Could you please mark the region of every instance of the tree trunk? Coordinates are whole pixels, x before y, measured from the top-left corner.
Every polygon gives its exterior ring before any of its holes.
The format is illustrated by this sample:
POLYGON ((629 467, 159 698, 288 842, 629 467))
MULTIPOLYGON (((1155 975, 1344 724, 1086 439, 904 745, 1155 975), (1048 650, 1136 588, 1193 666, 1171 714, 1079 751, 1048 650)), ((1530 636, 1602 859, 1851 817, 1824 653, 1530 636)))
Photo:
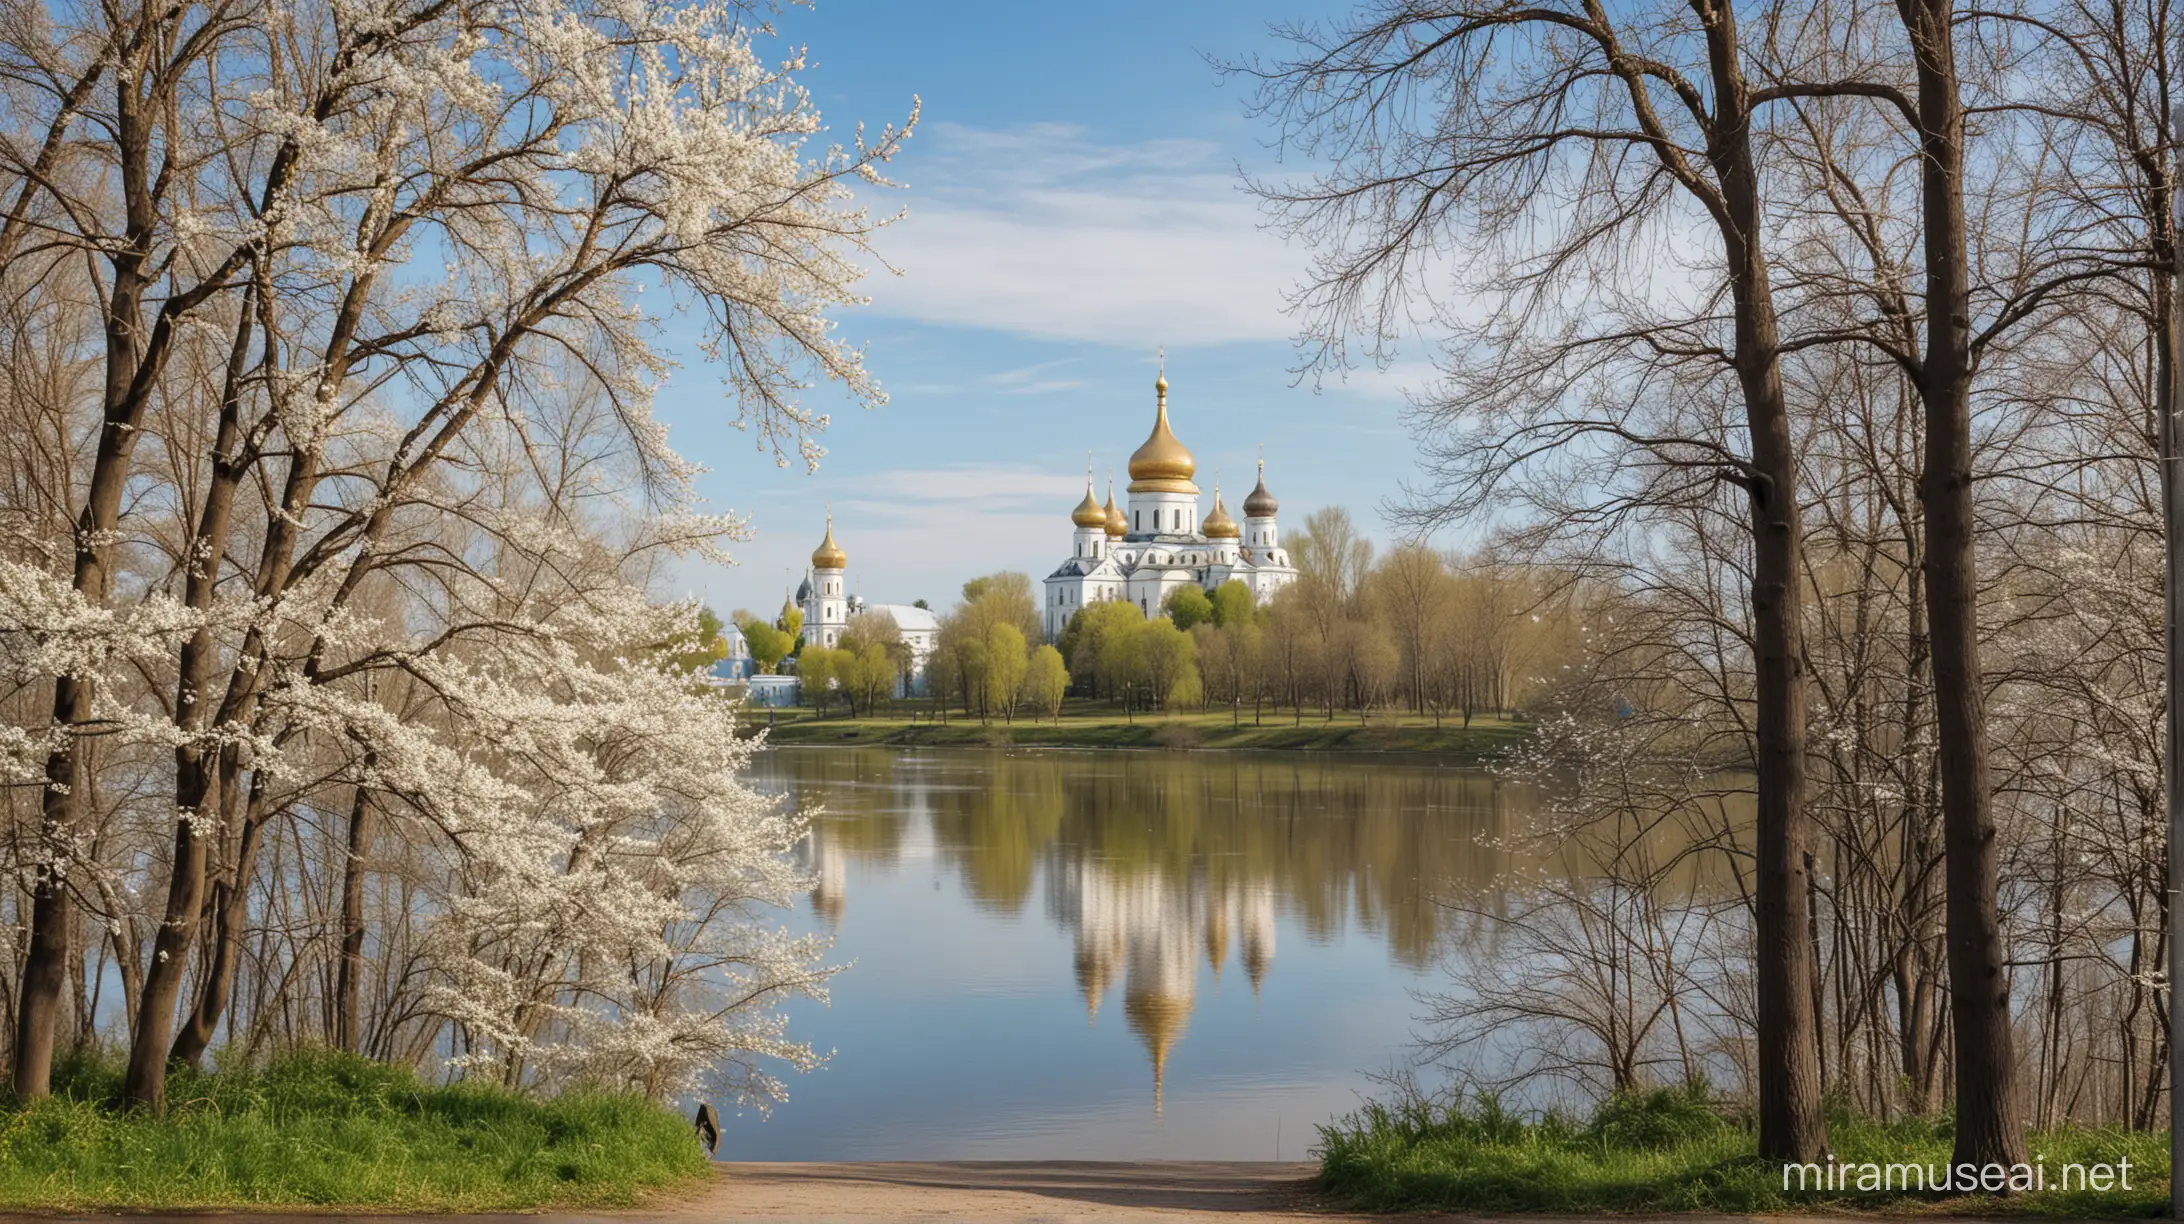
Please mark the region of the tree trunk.
MULTIPOLYGON (((114 275, 105 320, 105 387, 103 424, 85 502, 77 521, 73 589, 94 604, 105 601, 112 539, 147 396, 139 386, 144 250, 154 225, 146 175, 150 134, 133 88, 122 74, 116 138, 122 152, 122 191, 128 202, 130 233, 125 252, 113 258, 114 275)), ((66 880, 81 815, 77 801, 82 749, 72 731, 92 718, 94 691, 91 681, 63 675, 56 679, 50 722, 68 738, 47 756, 36 863, 33 869, 30 933, 22 973, 12 1081, 17 1096, 35 1098, 49 1094, 51 1062, 67 979, 69 895, 66 880)))
POLYGON ((1804 802, 1807 713, 1802 642, 1802 535, 1794 438, 1780 370, 1780 340, 1767 260, 1755 237, 1765 230, 1750 132, 1749 94, 1741 72, 1733 9, 1725 4, 1709 10, 1707 27, 1720 133, 1709 155, 1719 185, 1724 223, 1719 226, 1735 310, 1735 364, 1750 438, 1750 472, 1744 475, 1755 560, 1750 594, 1756 687, 1754 726, 1757 800, 1755 886, 1758 1113, 1758 1150, 1763 1159, 1809 1161, 1828 1149, 1818 1048, 1818 1015, 1812 987, 1818 969, 1812 939, 1810 828, 1804 802))
POLYGON ((1924 514, 1928 624, 1932 649, 1945 862, 1946 923, 1956 1074, 1955 1163, 2010 1164, 2025 1160, 2024 1136, 2015 1084, 2008 973, 1997 899, 1998 842, 1985 729, 1985 692, 1977 638, 1977 586, 1970 422, 1971 373, 1968 241, 1963 199, 1964 120, 1953 50, 1952 0, 1898 0, 1916 57, 1926 288, 1925 348, 1917 381, 1925 417, 1925 451, 1919 489, 1924 514))
POLYGON ((169 1057, 172 1063, 195 1065, 202 1057, 223 1018, 232 993, 248 901, 258 835, 262 827, 264 797, 263 786, 254 775, 252 792, 239 828, 231 878, 216 887, 210 910, 214 928, 206 969, 195 1006, 178 1030, 169 1057))
POLYGON ((345 1051, 358 1054, 361 1048, 360 999, 365 931, 363 912, 364 855, 371 836, 370 820, 372 812, 368 787, 358 785, 352 804, 341 894, 342 939, 335 994, 334 1046, 345 1051))

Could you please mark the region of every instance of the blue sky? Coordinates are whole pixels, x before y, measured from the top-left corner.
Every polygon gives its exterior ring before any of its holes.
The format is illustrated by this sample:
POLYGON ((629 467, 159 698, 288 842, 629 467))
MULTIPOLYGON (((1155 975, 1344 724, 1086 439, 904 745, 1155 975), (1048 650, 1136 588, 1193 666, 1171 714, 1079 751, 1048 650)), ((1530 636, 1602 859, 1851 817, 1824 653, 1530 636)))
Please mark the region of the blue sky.
POLYGON ((785 567, 801 574, 831 502, 853 582, 872 601, 952 603, 965 578, 1007 567, 1041 577, 1069 553, 1069 512, 1081 493, 1088 450, 1104 488, 1151 426, 1156 347, 1166 345, 1173 426, 1197 457, 1208 506, 1217 468, 1232 510, 1248 488, 1260 444, 1287 524, 1322 504, 1346 503, 1370 530, 1381 531, 1379 507, 1410 469, 1409 446, 1399 420, 1400 388, 1422 372, 1413 364, 1300 386, 1283 297, 1306 257, 1261 229, 1255 203, 1240 191, 1235 167, 1273 168, 1264 129, 1244 115, 1241 86, 1222 83, 1206 60, 1270 47, 1267 22, 1337 11, 1332 0, 1129 2, 1093 6, 953 1, 822 0, 776 20, 782 41, 810 48, 802 77, 834 133, 900 120, 920 96, 922 123, 893 173, 906 187, 875 204, 908 210, 878 246, 900 277, 876 269, 863 285, 873 304, 842 314, 841 332, 865 351, 891 402, 869 413, 813 393, 833 418, 820 471, 780 467, 727 425, 718 382, 691 353, 658 400, 678 450, 710 468, 701 486, 712 508, 750 515, 757 537, 735 548, 735 568, 692 567, 677 582, 719 607, 777 608, 785 567))

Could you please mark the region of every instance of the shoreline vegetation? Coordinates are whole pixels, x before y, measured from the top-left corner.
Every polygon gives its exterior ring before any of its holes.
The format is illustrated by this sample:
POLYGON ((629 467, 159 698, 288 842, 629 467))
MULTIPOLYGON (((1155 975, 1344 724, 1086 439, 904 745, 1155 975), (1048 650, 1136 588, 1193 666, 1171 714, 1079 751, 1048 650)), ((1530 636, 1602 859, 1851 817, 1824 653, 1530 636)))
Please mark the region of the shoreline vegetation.
POLYGON ((660 1195, 703 1185, 712 1168, 687 1119, 635 1095, 577 1090, 548 1097, 472 1083, 428 1084, 412 1070, 333 1051, 313 1050, 278 1058, 259 1070, 175 1071, 165 1112, 121 1108, 123 1064, 113 1055, 95 1052, 57 1060, 51 1097, 0 1101, 0 1209, 45 1211, 323 1208, 432 1213, 641 1206, 660 1195))
MULTIPOLYGON (((1436 1211, 1521 1214, 1653 1213, 1971 1215, 1987 1217, 2158 1218, 2168 1214, 2167 1133, 2069 1125, 2030 1134, 2028 1153, 2046 1175, 2046 1189, 2008 1195, 1817 1189, 1785 1187, 1783 1162, 1759 1159, 1750 1119, 1724 1110, 1689 1089, 1669 1088, 1613 1097, 1582 1119, 1552 1112, 1536 1118, 1518 1116, 1488 1098, 1452 1109, 1417 1102, 1370 1106, 1321 1131, 1321 1189, 1342 1206, 1379 1212, 1436 1211), (2065 1166, 2113 1170, 2119 1161, 2129 1161, 2128 1189, 2110 1179, 2106 1190, 2059 1188, 2065 1166)), ((1883 1121, 1838 1111, 1828 1122, 1834 1161, 1859 1168, 1945 1170, 1952 1158, 1953 1126, 1947 1117, 1883 1121)))
POLYGON ((1331 751, 1414 753, 1482 763, 1499 759, 1528 738, 1531 725, 1519 719, 1475 716, 1468 727, 1458 718, 1445 718, 1440 725, 1413 715, 1376 714, 1362 724, 1353 711, 1330 719, 1308 710, 1298 722, 1289 710, 1266 710, 1256 724, 1247 708, 1238 717, 1227 710, 1129 715, 1105 702, 1072 703, 1055 719, 981 720, 956 714, 944 721, 910 703, 897 703, 898 714, 849 718, 836 713, 819 714, 805 707, 745 711, 738 727, 767 733, 769 744, 801 746, 1028 747, 1114 749, 1331 751))

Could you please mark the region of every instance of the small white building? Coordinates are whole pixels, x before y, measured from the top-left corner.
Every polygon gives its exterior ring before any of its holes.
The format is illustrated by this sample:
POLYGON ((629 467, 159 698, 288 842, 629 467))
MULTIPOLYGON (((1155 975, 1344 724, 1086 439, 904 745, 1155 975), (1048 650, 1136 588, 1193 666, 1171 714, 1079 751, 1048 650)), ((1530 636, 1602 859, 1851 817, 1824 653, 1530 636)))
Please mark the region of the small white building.
POLYGON ((745 680, 748 702, 751 706, 782 708, 798 705, 800 690, 799 678, 792 674, 753 674, 745 680))
POLYGON ((801 640, 806 645, 836 646, 854 618, 865 613, 885 613, 894 621, 909 656, 908 674, 898 685, 896 696, 917 696, 925 694, 927 667, 937 645, 938 619, 931 610, 911 604, 868 604, 860 595, 848 594, 847 554, 834 539, 830 512, 823 541, 811 556, 811 569, 793 597, 803 616, 801 640))

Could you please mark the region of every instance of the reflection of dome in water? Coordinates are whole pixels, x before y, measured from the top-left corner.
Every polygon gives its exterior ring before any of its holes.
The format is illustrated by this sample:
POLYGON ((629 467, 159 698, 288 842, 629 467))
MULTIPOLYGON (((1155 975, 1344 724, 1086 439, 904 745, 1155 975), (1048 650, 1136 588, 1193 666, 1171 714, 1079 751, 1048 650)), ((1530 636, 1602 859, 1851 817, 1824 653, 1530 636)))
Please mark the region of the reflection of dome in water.
POLYGON ((1204 944, 1207 957, 1217 983, 1227 957, 1229 942, 1229 907, 1217 900, 1207 907, 1204 944))
POLYGON ((1275 949, 1275 924, 1274 899, 1271 888, 1263 884, 1247 886, 1242 904, 1243 945, 1242 960, 1256 996, 1274 957, 1275 949))
POLYGON ((1127 992, 1124 1003, 1124 1014, 1129 1025, 1145 1044, 1152 1058, 1154 1074, 1154 1102, 1156 1115, 1162 1111, 1165 1067, 1170 1047, 1183 1035, 1194 1006, 1193 998, 1159 993, 1141 993, 1127 992))
POLYGON ((801 855, 814 880, 810 898, 814 912, 824 919, 830 928, 839 926, 846 905, 846 859, 843 855, 822 841, 815 832, 807 836, 801 855))
POLYGON ((1086 1002, 1089 1027, 1095 1020, 1106 990, 1113 980, 1113 958, 1103 953, 1107 951, 1088 940, 1080 938, 1074 964, 1075 976, 1086 1002))

